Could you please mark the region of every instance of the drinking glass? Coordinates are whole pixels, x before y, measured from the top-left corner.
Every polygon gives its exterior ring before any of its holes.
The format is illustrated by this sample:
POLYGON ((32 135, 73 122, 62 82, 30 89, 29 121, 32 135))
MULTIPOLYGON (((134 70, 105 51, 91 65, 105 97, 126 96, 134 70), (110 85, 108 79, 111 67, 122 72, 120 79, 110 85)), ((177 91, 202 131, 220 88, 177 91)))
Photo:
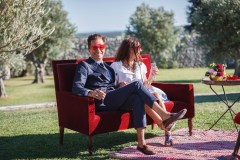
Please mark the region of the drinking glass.
MULTIPOLYGON (((105 94, 107 90, 107 87, 101 87, 100 90, 104 92, 105 94)), ((104 98, 103 97, 102 102, 100 105, 101 106, 105 106, 104 102, 104 98)))
MULTIPOLYGON (((151 73, 153 69, 157 68, 156 62, 152 62, 151 65, 151 73)), ((155 80, 155 76, 154 77, 153 75, 152 80, 155 80)))

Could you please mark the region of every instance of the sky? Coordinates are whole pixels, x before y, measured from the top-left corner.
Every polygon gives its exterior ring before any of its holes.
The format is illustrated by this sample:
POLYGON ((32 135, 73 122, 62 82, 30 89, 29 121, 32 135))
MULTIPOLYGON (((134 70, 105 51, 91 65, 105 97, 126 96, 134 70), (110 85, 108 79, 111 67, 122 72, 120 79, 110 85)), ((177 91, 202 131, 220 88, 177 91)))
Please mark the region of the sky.
POLYGON ((183 25, 187 25, 187 14, 186 16, 187 7, 189 4, 187 0, 62 0, 63 4, 64 10, 68 12, 68 17, 71 23, 75 24, 79 33, 94 32, 118 31, 124 31, 129 24, 129 20, 136 10, 136 7, 141 5, 143 3, 148 4, 151 8, 155 8, 162 7, 167 11, 173 11, 174 15, 174 23, 176 26, 183 25))

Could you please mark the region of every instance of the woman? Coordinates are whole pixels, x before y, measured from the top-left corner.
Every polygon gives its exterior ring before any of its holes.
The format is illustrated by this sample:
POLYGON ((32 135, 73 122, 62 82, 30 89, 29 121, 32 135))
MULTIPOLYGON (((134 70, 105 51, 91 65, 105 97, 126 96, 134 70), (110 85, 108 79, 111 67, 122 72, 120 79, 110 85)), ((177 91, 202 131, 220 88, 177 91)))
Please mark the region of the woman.
MULTIPOLYGON (((165 102, 169 101, 166 95, 163 91, 158 88, 152 86, 151 83, 153 79, 154 76, 158 73, 158 69, 157 67, 153 67, 151 68, 151 72, 149 78, 146 77, 147 69, 145 65, 142 61, 141 59, 140 52, 142 51, 141 46, 137 38, 131 37, 123 40, 116 54, 116 62, 112 63, 111 66, 115 71, 117 75, 117 84, 124 86, 135 81, 141 81, 158 100, 160 106, 165 110, 166 110, 164 103, 165 102)), ((167 146, 172 145, 172 140, 170 136, 170 131, 165 130, 165 145, 167 146)), ((146 112, 148 113, 148 108, 145 107, 146 112)))

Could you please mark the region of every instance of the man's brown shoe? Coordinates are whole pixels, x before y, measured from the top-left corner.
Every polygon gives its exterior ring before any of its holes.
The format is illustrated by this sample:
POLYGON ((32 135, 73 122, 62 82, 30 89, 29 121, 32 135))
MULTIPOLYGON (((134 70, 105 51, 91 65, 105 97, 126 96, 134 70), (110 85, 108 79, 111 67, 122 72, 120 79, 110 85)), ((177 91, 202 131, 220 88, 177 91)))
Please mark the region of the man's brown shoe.
POLYGON ((155 154, 147 145, 143 145, 143 148, 141 148, 138 146, 137 145, 137 150, 138 150, 146 155, 155 155, 155 154))

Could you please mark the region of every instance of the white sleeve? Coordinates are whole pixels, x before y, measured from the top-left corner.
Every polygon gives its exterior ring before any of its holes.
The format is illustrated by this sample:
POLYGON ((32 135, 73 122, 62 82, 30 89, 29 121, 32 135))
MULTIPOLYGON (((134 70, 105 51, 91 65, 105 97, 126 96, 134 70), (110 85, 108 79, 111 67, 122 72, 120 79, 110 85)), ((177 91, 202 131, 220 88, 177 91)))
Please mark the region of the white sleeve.
POLYGON ((145 64, 143 62, 142 64, 142 70, 144 75, 148 74, 147 73, 147 68, 145 64))
POLYGON ((142 76, 143 74, 145 79, 146 79, 147 69, 146 65, 142 62, 141 68, 142 74, 142 76))

